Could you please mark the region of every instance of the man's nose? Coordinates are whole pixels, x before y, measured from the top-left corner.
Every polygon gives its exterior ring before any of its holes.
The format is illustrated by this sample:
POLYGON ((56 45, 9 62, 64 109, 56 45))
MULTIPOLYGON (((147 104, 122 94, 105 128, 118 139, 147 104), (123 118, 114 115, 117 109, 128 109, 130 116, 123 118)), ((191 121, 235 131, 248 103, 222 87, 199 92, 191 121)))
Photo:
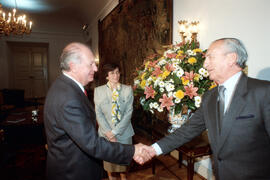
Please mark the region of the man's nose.
POLYGON ((206 70, 208 66, 208 57, 206 57, 206 58, 203 65, 203 66, 206 70))
POLYGON ((94 71, 97 72, 98 70, 98 69, 95 63, 94 67, 94 71))

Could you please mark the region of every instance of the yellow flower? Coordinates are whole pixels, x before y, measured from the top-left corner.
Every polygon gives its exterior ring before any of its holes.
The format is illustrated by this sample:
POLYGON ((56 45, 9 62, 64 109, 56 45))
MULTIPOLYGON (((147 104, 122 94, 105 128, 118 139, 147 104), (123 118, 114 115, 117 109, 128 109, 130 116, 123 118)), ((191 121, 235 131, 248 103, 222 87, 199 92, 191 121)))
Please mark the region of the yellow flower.
POLYGON ((182 83, 183 85, 187 85, 189 82, 189 80, 187 80, 183 77, 181 77, 182 83))
POLYGON ((146 84, 146 80, 142 80, 140 84, 141 88, 144 88, 146 84))
POLYGON ((181 50, 179 51, 178 52, 178 53, 176 57, 177 60, 178 58, 183 57, 183 53, 185 53, 181 50))
POLYGON ((141 76, 141 80, 144 80, 144 78, 146 74, 146 72, 144 72, 141 76))
POLYGON ((218 85, 214 82, 212 82, 210 88, 209 86, 209 90, 217 86, 218 85))
POLYGON ((195 53, 200 52, 201 54, 202 50, 198 48, 196 49, 191 50, 195 53))
POLYGON ((165 79, 170 73, 170 71, 167 71, 167 70, 163 72, 162 75, 162 79, 165 79))
POLYGON ((184 96, 184 92, 182 90, 178 90, 175 95, 178 99, 182 99, 184 96))
POLYGON ((150 62, 150 61, 147 61, 145 64, 145 68, 146 70, 148 66, 150 62))
POLYGON ((159 58, 158 61, 158 62, 166 58, 163 56, 159 58))
POLYGON ((195 57, 191 57, 188 59, 188 63, 192 65, 197 62, 197 59, 195 57))
POLYGON ((200 75, 196 73, 195 72, 194 80, 198 82, 200 78, 200 75))

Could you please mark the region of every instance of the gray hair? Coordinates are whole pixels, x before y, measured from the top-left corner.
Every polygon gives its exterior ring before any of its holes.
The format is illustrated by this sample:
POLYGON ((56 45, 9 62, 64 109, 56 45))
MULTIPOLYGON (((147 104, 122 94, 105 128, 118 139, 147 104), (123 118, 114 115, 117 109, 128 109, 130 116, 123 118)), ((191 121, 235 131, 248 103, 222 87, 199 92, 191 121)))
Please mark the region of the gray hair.
POLYGON ((77 64, 81 63, 82 56, 81 49, 82 46, 86 46, 84 44, 80 43, 71 43, 64 48, 62 53, 60 57, 60 69, 66 71, 70 71, 70 68, 69 63, 72 62, 77 64))
POLYGON ((245 68, 246 66, 246 62, 248 58, 248 54, 244 45, 239 39, 235 38, 223 38, 215 41, 215 42, 219 41, 223 41, 225 46, 228 50, 229 52, 233 52, 237 54, 237 63, 241 68, 245 68))

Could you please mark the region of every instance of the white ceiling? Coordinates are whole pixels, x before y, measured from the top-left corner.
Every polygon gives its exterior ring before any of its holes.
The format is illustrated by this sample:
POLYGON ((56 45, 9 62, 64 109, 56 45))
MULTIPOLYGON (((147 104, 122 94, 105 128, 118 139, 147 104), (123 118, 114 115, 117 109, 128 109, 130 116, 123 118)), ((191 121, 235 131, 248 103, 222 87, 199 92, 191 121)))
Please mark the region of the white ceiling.
POLYGON ((17 6, 18 11, 24 11, 28 13, 43 14, 57 14, 67 16, 74 16, 83 22, 88 22, 88 23, 95 19, 99 13, 106 5, 110 0, 0 0, 0 2, 3 6, 5 8, 13 8, 17 6))

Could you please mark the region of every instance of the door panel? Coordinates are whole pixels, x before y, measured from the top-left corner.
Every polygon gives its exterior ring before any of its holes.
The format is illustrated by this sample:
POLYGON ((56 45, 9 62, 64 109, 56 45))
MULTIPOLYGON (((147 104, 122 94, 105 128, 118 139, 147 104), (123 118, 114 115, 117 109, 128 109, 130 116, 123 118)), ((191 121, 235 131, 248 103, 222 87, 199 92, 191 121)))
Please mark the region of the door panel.
POLYGON ((12 67, 13 81, 12 86, 16 89, 25 89, 25 98, 45 97, 47 90, 48 86, 47 79, 47 47, 19 47, 13 46, 11 51, 12 57, 12 67))

